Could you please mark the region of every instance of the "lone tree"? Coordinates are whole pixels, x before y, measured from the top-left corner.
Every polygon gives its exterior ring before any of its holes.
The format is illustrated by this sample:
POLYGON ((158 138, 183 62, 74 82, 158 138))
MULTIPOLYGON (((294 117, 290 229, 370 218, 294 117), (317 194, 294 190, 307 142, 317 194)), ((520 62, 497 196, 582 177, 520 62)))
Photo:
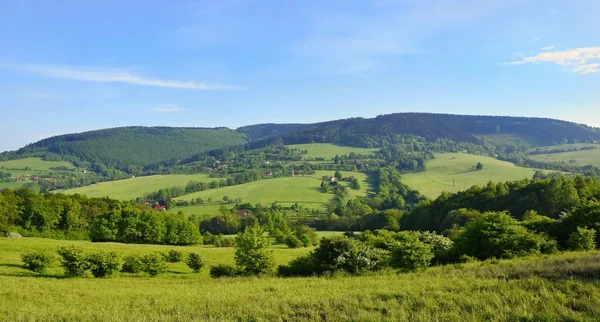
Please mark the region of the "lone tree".
POLYGON ((478 171, 483 169, 483 164, 480 162, 478 162, 475 168, 477 169, 475 170, 479 170, 478 171))
POLYGON ((236 244, 235 261, 243 273, 249 275, 262 275, 272 273, 275 263, 272 251, 269 250, 272 241, 265 235, 265 231, 258 226, 253 226, 245 229, 245 231, 238 234, 235 240, 236 244))

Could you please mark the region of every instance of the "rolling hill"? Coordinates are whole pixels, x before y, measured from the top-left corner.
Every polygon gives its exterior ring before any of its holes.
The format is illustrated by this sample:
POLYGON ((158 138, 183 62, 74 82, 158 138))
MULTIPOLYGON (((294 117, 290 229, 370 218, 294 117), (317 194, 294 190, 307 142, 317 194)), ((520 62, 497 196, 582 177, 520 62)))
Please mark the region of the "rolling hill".
POLYGON ((425 172, 412 173, 403 175, 402 179, 403 183, 414 189, 418 190, 422 194, 430 198, 435 198, 440 195, 443 191, 452 192, 456 192, 467 189, 474 185, 485 185, 489 181, 499 182, 520 180, 527 178, 531 179, 535 171, 534 169, 518 167, 509 162, 502 161, 489 157, 458 153, 441 153, 436 155, 436 158, 427 162, 427 168, 425 172), (473 168, 479 162, 483 163, 483 169, 478 171, 473 168))

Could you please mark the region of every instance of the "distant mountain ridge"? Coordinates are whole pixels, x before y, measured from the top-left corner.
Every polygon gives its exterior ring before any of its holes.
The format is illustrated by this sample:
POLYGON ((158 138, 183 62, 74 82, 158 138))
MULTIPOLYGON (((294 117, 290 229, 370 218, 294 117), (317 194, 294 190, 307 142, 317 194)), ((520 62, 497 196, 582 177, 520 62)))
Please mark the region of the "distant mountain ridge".
POLYGON ((378 148, 401 142, 406 136, 419 138, 428 142, 443 141, 462 142, 474 145, 492 145, 496 143, 487 140, 486 136, 509 136, 517 138, 519 143, 536 146, 581 142, 593 143, 600 142, 600 129, 576 123, 546 118, 537 118, 419 113, 397 113, 368 118, 353 118, 308 124, 278 124, 272 123, 244 126, 237 129, 222 128, 140 127, 124 127, 55 136, 28 145, 18 150, 0 154, 0 159, 12 159, 30 156, 51 156, 70 161, 81 161, 91 163, 100 168, 114 168, 130 173, 139 173, 146 167, 161 164, 174 164, 200 153, 237 146, 252 149, 274 144, 294 144, 318 142, 361 147, 378 148))

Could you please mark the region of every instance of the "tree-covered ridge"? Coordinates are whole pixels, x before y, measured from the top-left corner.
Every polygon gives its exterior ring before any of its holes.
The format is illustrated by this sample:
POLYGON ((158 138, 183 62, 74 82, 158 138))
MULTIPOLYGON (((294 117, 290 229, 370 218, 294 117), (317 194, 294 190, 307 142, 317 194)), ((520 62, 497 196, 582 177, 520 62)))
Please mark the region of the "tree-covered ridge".
POLYGON ((79 167, 84 167, 87 161, 88 166, 95 165, 101 173, 104 168, 116 168, 131 173, 139 173, 146 166, 174 159, 182 159, 192 154, 215 149, 226 146, 242 144, 247 142, 240 133, 224 128, 209 129, 205 128, 137 127, 124 127, 57 136, 45 139, 27 146, 14 152, 4 153, 3 158, 17 158, 22 156, 48 153, 63 156, 72 156, 77 161, 84 161, 79 167))
POLYGON ((410 135, 423 138, 430 143, 440 139, 483 145, 485 140, 478 136, 484 135, 499 134, 518 136, 532 146, 582 142, 596 142, 600 140, 600 133, 598 129, 583 125, 565 121, 543 118, 508 117, 502 116, 481 116, 423 113, 396 113, 398 114, 381 115, 371 119, 359 118, 353 118, 300 126, 296 124, 287 126, 283 124, 278 126, 265 124, 245 127, 238 130, 248 133, 260 132, 266 128, 278 130, 272 131, 270 141, 282 140, 286 144, 296 144, 318 142, 326 142, 352 146, 369 147, 382 147, 390 143, 395 143, 399 137, 410 135))

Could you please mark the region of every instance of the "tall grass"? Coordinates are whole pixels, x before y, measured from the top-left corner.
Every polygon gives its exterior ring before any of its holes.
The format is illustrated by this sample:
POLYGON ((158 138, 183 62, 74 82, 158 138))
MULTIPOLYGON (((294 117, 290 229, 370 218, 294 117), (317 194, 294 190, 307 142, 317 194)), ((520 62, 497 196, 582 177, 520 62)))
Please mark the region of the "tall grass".
MULTIPOLYGON (((156 277, 123 274, 109 279, 80 278, 76 279, 63 279, 59 270, 52 270, 46 275, 38 276, 20 267, 19 253, 29 250, 52 250, 60 245, 75 244, 87 250, 98 248, 129 252, 163 251, 173 247, 161 246, 105 244, 34 239, 9 240, 0 238, 0 320, 13 321, 86 321, 91 320, 114 321, 171 321, 194 320, 221 321, 296 321, 349 320, 372 321, 481 321, 485 320, 506 321, 565 321, 593 321, 600 316, 600 252, 568 253, 546 257, 533 257, 516 260, 501 260, 436 267, 420 273, 404 274, 385 272, 357 277, 343 275, 326 278, 257 278, 211 279, 205 274, 194 274, 182 263, 170 264, 169 273, 156 277)), ((193 249, 202 255, 208 266, 232 262, 233 249, 219 249, 198 247, 176 247, 184 251, 193 249)), ((308 250, 274 249, 277 261, 283 263, 308 250)))

